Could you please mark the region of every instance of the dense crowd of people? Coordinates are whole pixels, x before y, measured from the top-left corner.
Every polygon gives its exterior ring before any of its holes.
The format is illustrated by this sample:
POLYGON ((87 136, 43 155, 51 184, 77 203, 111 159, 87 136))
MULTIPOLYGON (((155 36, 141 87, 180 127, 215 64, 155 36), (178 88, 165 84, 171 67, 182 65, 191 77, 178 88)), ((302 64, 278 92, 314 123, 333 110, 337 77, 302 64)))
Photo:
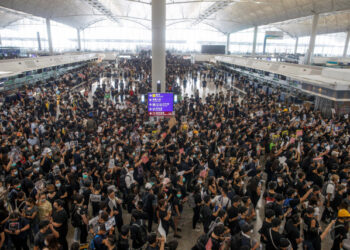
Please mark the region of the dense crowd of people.
POLYGON ((174 105, 175 117, 151 122, 148 116, 147 105, 140 102, 140 94, 151 90, 151 71, 149 58, 145 55, 136 58, 121 61, 116 69, 113 65, 89 65, 42 84, 18 90, 14 98, 5 100, 0 111, 2 180, 0 190, 0 249, 85 249, 111 250, 144 249, 176 249, 181 235, 182 212, 193 211, 192 230, 202 233, 193 243, 192 250, 265 249, 320 249, 327 239, 330 249, 350 249, 348 239, 350 190, 349 186, 350 146, 348 117, 326 118, 308 106, 292 106, 280 101, 279 92, 267 93, 247 79, 218 67, 207 68, 176 57, 167 56, 167 91, 185 86, 190 81, 205 88, 208 82, 215 82, 219 91, 201 98, 197 92, 174 105), (240 96, 230 89, 219 92, 232 79, 232 85, 245 91, 246 95, 240 96), (105 82, 92 91, 92 84, 100 75, 114 78, 105 82), (73 243, 68 247, 68 231, 74 231, 73 243), (263 221, 261 228, 254 229, 259 215, 263 221), (127 219, 126 213, 131 214, 131 220, 127 219), (83 84, 74 90, 74 85, 83 84))

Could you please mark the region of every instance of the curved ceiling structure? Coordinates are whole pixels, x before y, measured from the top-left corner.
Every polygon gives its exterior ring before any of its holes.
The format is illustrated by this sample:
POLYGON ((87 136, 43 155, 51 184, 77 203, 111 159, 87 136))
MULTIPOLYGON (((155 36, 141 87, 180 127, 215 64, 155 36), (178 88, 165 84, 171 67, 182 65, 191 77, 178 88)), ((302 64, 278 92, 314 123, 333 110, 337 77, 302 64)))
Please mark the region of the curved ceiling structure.
MULTIPOLYGON (((293 36, 304 36, 310 34, 311 26, 311 16, 315 13, 321 14, 319 22, 319 33, 325 33, 345 31, 349 29, 350 17, 346 10, 350 10, 350 0, 226 0, 222 1, 216 0, 167 0, 167 25, 170 26, 174 24, 184 22, 190 27, 196 27, 200 22, 213 27, 223 33, 232 33, 251 27, 271 24, 293 36)), ((18 12, 53 20, 75 28, 84 29, 99 21, 108 19, 124 26, 132 21, 147 29, 151 29, 151 0, 27 0, 0 0, 0 6, 18 12)), ((0 12, 0 27, 4 26, 25 16, 12 13, 0 12)))

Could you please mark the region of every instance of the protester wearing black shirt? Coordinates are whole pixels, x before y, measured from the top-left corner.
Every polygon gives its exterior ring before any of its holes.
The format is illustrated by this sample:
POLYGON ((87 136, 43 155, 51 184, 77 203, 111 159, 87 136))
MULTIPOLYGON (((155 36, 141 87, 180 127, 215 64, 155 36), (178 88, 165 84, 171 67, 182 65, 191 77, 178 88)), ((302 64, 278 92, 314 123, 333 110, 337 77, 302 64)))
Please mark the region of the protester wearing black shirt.
POLYGON ((62 246, 64 250, 68 250, 68 245, 66 237, 67 236, 68 228, 68 221, 67 223, 68 218, 67 214, 64 208, 64 202, 61 200, 56 200, 54 203, 54 210, 52 216, 52 223, 55 229, 59 234, 58 242, 59 240, 59 242, 62 246))
POLYGON ((281 238, 283 238, 281 234, 279 233, 279 229, 281 222, 282 221, 278 218, 274 218, 271 223, 271 227, 268 230, 268 237, 266 245, 266 249, 277 250, 279 249, 280 242, 281 238))
POLYGON ((270 209, 266 209, 265 214, 265 218, 262 224, 262 226, 259 230, 260 236, 261 234, 261 239, 260 239, 262 243, 267 244, 269 235, 269 229, 271 228, 272 224, 272 220, 273 220, 275 216, 275 212, 274 211, 270 209))
POLYGON ((118 239, 117 242, 117 249, 120 250, 129 250, 129 242, 128 238, 130 237, 130 232, 129 225, 123 225, 121 228, 120 234, 118 239))
POLYGON ((29 250, 28 246, 27 245, 27 237, 30 226, 28 222, 25 218, 22 218, 18 212, 14 212, 10 214, 9 218, 10 219, 6 222, 4 231, 10 236, 12 242, 17 250, 21 250, 21 249, 25 250, 29 250))
POLYGON ((285 230, 287 234, 287 237, 291 243, 293 249, 296 250, 298 249, 298 244, 302 242, 302 239, 300 233, 300 218, 298 214, 294 214, 286 223, 285 226, 285 230))

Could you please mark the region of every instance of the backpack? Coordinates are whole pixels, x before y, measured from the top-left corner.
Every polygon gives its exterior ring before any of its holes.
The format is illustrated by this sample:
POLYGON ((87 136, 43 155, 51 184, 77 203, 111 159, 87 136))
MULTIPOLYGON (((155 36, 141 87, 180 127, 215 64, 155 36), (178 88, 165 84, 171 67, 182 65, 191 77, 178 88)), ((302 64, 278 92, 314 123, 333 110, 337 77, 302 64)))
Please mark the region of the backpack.
POLYGON ((142 178, 144 177, 144 171, 142 165, 140 165, 137 169, 137 178, 141 179, 142 178))
POLYGON ((230 241, 231 247, 231 249, 239 249, 241 247, 242 243, 242 235, 240 232, 236 234, 231 237, 231 243, 230 241))
POLYGON ((71 219, 71 223, 74 228, 82 226, 83 223, 82 218, 78 211, 80 211, 80 207, 76 206, 75 206, 73 210, 71 219))
POLYGON ((322 191, 321 192, 324 197, 327 197, 327 188, 329 184, 334 186, 334 183, 332 183, 329 181, 328 181, 325 183, 324 184, 322 188, 322 191))
POLYGON ((208 235, 204 233, 205 234, 203 234, 198 238, 195 246, 197 250, 205 250, 209 239, 208 235))
POLYGON ((127 173, 123 168, 121 171, 121 174, 119 180, 119 188, 122 189, 126 189, 126 184, 125 180, 127 173))
POLYGON ((96 249, 95 242, 95 240, 99 239, 100 237, 101 239, 101 235, 95 235, 93 239, 92 238, 90 244, 89 249, 93 250, 96 249))
POLYGON ((338 225, 332 227, 331 231, 330 232, 331 239, 334 240, 340 236, 341 235, 335 235, 335 230, 342 227, 346 227, 342 224, 338 224, 338 225))
POLYGON ((220 219, 218 216, 215 220, 210 223, 209 228, 207 235, 210 236, 213 231, 215 227, 221 224, 223 224, 220 220, 220 219))
POLYGON ((150 194, 151 193, 145 192, 144 192, 141 199, 143 204, 143 211, 148 212, 150 209, 152 205, 153 204, 149 204, 150 202, 150 198, 149 200, 150 194))
POLYGON ((131 225, 134 226, 137 228, 136 237, 137 238, 133 239, 141 245, 144 245, 147 241, 148 236, 147 233, 147 229, 145 225, 143 223, 141 219, 139 222, 136 222, 131 225))

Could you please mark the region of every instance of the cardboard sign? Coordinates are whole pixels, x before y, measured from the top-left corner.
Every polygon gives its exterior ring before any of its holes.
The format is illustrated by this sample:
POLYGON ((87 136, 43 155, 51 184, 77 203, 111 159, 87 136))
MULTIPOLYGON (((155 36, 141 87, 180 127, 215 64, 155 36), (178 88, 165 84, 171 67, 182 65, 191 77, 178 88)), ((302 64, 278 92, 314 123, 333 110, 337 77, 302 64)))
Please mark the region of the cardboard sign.
POLYGON ((303 134, 303 130, 298 130, 297 129, 296 134, 297 137, 301 137, 303 134))
POLYGON ((143 156, 142 159, 142 163, 146 164, 149 160, 149 158, 147 156, 143 156))
POLYGON ((93 202, 100 202, 101 200, 101 195, 99 194, 90 194, 90 201, 93 202))
POLYGON ((108 231, 113 227, 116 225, 115 218, 113 215, 105 224, 106 231, 108 231))

